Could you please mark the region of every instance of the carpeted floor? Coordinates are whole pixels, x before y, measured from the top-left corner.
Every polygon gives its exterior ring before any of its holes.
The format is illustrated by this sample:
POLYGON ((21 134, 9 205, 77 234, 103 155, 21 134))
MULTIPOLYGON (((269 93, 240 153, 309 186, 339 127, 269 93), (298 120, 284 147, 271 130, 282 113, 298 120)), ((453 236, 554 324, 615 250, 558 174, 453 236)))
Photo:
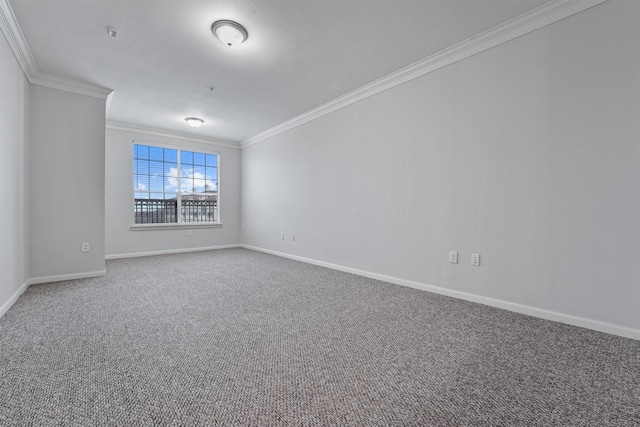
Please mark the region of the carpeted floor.
POLYGON ((640 426, 640 342, 530 317, 247 250, 233 249, 108 261, 106 277, 31 286, 0 322, 0 426, 150 426, 248 425, 543 426, 640 426))

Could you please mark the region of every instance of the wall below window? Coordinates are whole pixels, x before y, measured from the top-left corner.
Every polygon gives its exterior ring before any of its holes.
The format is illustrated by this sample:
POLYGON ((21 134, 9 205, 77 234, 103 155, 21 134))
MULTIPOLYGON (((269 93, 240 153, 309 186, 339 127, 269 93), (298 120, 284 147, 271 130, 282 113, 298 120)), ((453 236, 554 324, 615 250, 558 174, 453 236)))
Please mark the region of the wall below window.
POLYGON ((29 276, 28 235, 28 205, 27 201, 28 179, 28 169, 27 154, 29 150, 29 137, 28 132, 30 87, 4 36, 0 32, 0 141, 2 148, 0 159, 0 182, 2 182, 2 201, 0 211, 0 317, 11 306, 22 290, 26 289, 26 282, 29 276))
POLYGON ((640 120, 640 26, 640 3, 613 0, 378 94, 242 150, 242 243, 248 246, 438 289, 515 309, 640 338, 640 120), (459 264, 448 263, 448 251, 459 251, 459 264), (470 266, 471 253, 481 253, 481 266, 470 266))
POLYGON ((160 136, 153 134, 112 129, 108 128, 106 135, 106 154, 105 158, 106 176, 106 239, 105 248, 107 258, 149 254, 175 252, 238 245, 239 241, 240 208, 239 204, 240 196, 240 155, 238 149, 176 137, 160 136), (132 145, 134 140, 151 145, 168 145, 196 151, 213 151, 220 154, 220 188, 219 192, 221 227, 213 228, 200 228, 196 226, 191 228, 148 230, 129 230, 133 223, 133 174, 132 145))

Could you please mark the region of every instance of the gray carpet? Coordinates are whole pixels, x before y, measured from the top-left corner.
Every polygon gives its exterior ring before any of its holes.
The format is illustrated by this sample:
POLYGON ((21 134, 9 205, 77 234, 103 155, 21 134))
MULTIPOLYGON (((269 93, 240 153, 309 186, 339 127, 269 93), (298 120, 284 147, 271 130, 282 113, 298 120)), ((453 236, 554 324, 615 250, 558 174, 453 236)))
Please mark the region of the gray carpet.
POLYGON ((234 249, 108 261, 106 277, 31 286, 0 321, 0 426, 292 425, 549 426, 621 426, 640 425, 640 342, 547 321, 251 251, 234 249))

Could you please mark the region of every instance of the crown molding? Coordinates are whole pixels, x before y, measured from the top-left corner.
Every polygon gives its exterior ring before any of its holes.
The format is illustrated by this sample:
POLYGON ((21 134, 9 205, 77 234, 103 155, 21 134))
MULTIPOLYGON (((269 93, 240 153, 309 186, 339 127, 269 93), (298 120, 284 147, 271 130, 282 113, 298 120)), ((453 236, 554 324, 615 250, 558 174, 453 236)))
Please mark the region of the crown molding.
POLYGON ((112 90, 110 89, 77 80, 69 79, 45 73, 40 72, 28 78, 31 84, 51 88, 106 100, 112 90))
POLYGON ((341 96, 256 135, 242 141, 240 147, 245 148, 313 120, 399 85, 514 39, 607 1, 608 0, 552 0, 552 1, 452 46, 341 96))
POLYGON ((36 74, 38 71, 34 60, 13 12, 7 0, 0 0, 0 28, 12 50, 25 75, 28 76, 36 74))
POLYGON ((32 84, 51 88, 102 99, 106 99, 113 90, 96 85, 71 79, 64 78, 41 72, 37 66, 14 14, 7 0, 0 0, 0 28, 14 54, 28 81, 32 84))
POLYGON ((190 134, 163 129, 127 123, 112 121, 106 121, 106 129, 139 133, 143 134, 176 139, 219 146, 236 149, 240 148, 239 143, 237 142, 209 137, 197 137, 190 134))

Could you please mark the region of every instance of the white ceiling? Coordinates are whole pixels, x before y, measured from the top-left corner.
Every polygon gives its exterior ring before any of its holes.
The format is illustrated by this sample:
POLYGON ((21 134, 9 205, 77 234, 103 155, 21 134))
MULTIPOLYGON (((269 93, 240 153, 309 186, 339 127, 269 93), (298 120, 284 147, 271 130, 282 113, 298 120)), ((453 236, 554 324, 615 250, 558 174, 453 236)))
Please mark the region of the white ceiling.
POLYGON ((546 0, 154 0, 10 0, 10 4, 40 72, 82 81, 113 89, 107 120, 233 141, 242 141, 357 88, 544 4, 546 0), (220 19, 236 20, 248 29, 249 40, 237 48, 226 48, 210 32, 211 23, 220 19), (189 116, 201 117, 206 123, 198 129, 190 129, 183 119, 189 116), (118 29, 117 39, 108 36, 107 27, 118 29))

